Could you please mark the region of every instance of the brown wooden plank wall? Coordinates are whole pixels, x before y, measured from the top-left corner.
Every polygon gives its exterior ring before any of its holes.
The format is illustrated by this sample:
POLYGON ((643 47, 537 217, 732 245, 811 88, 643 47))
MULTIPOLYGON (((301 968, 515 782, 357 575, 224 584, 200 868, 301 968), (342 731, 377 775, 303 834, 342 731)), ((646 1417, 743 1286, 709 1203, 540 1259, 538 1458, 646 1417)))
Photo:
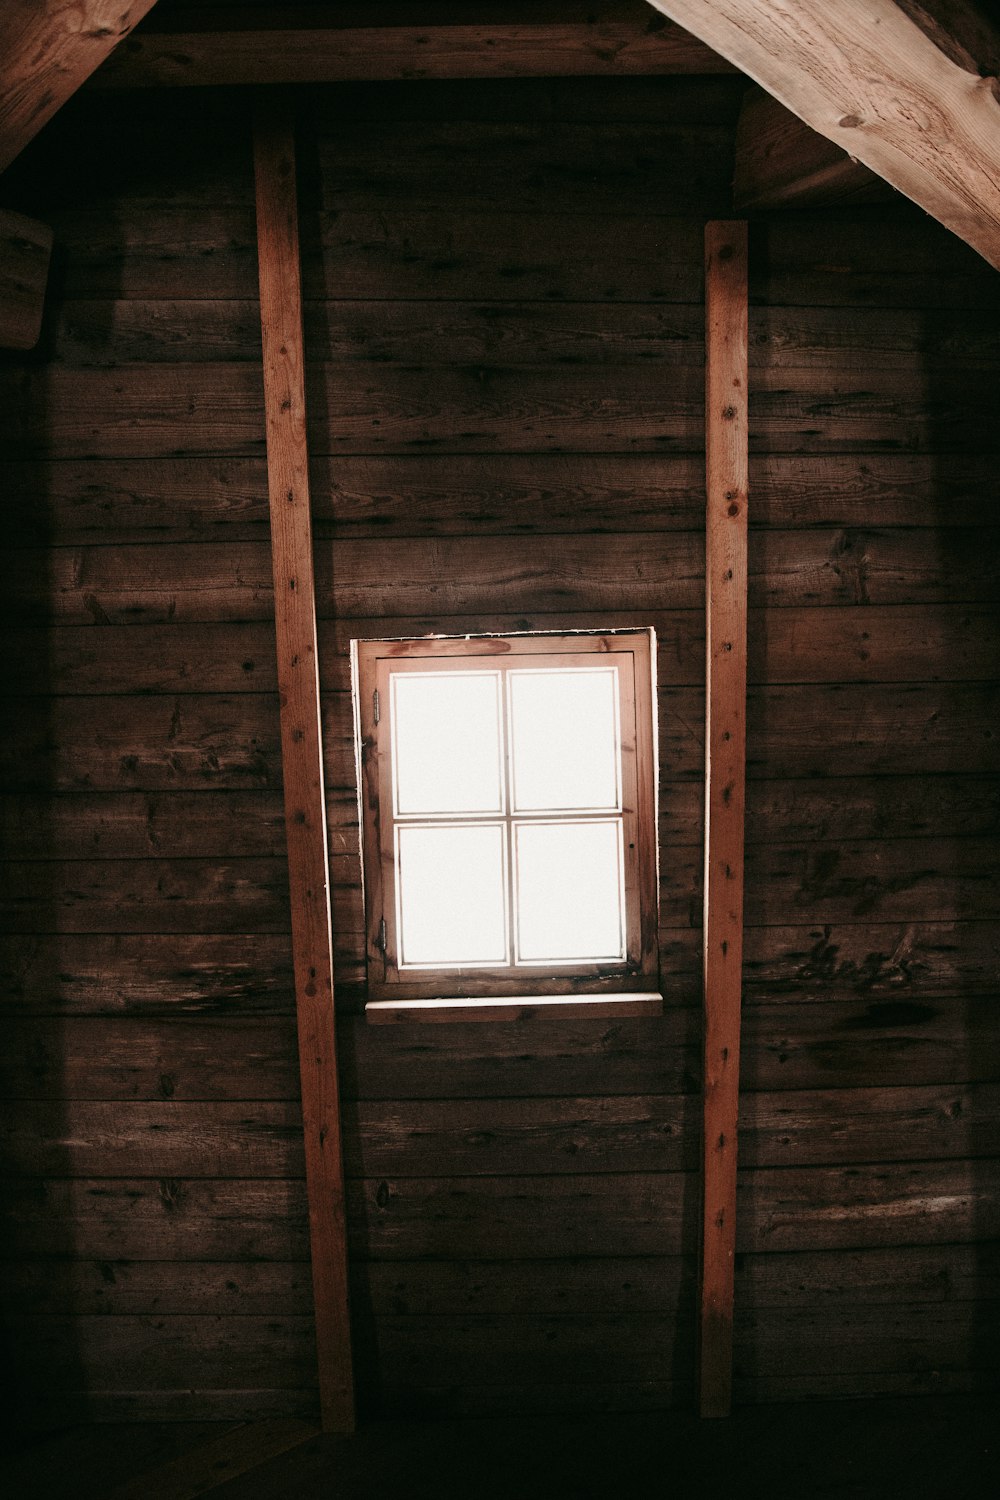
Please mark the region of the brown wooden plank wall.
MULTIPOLYGON (((703 691, 702 229, 726 213, 738 82, 658 79, 355 87, 310 94, 303 118, 303 219, 314 496, 358 1368, 368 1411, 619 1408, 689 1399, 693 1372, 703 691), (651 624, 660 638, 663 1021, 367 1028, 347 658, 351 636, 651 624)), ((10 731, 2 761, 9 969, 0 1082, 12 1104, 4 1126, 7 1308, 26 1378, 74 1392, 96 1416, 237 1416, 310 1410, 315 1399, 280 784, 248 123, 238 99, 80 100, 8 181, 56 231, 55 290, 41 350, 2 368, 10 731)), ((996 341, 997 277, 944 232, 903 207, 757 224, 752 233, 752 451, 744 1070, 736 1390, 738 1400, 966 1387, 986 1378, 997 1310, 997 866, 996 341)))

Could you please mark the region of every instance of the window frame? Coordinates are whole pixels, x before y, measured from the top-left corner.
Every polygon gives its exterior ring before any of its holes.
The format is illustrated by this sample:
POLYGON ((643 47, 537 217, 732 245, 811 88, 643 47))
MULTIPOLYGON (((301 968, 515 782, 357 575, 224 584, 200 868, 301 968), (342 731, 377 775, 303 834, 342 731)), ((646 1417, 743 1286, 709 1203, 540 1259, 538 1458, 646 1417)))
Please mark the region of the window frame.
MULTIPOLYGON (((659 985, 656 701, 654 677, 655 639, 651 629, 622 631, 431 637, 352 641, 352 670, 369 1002, 407 1001, 516 1000, 527 998, 650 994, 659 985), (399 968, 397 960, 391 755, 392 733, 390 673, 426 670, 435 662, 441 672, 500 666, 506 673, 524 659, 527 665, 597 665, 602 658, 618 666, 623 830, 625 841, 624 959, 600 963, 540 965, 508 965, 496 967, 399 968)), ((501 818, 509 823, 515 814, 508 807, 501 818)))

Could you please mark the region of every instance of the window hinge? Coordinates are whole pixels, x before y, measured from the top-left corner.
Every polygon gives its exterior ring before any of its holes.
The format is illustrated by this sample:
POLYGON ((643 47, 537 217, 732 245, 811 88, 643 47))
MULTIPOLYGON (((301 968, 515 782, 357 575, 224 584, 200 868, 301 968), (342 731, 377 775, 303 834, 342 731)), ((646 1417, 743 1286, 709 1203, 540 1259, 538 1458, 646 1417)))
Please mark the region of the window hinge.
POLYGON ((380 704, 379 693, 376 688, 373 693, 373 700, 374 722, 377 726, 380 720, 380 704))
POLYGON ((380 921, 378 939, 378 945, 384 955, 387 948, 387 936, 386 923, 384 917, 380 921))

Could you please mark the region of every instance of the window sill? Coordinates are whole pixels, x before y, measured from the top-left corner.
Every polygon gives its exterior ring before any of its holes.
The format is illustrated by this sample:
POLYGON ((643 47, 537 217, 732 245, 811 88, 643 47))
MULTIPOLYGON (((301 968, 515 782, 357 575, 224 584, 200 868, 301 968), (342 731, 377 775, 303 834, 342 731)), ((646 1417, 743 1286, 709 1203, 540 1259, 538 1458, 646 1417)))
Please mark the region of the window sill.
POLYGON ((478 999, 446 998, 371 1001, 366 1004, 366 1019, 371 1024, 413 1023, 446 1023, 470 1021, 518 1021, 536 1019, 594 1019, 660 1015, 663 1009, 663 996, 656 992, 637 992, 559 996, 501 996, 478 999))

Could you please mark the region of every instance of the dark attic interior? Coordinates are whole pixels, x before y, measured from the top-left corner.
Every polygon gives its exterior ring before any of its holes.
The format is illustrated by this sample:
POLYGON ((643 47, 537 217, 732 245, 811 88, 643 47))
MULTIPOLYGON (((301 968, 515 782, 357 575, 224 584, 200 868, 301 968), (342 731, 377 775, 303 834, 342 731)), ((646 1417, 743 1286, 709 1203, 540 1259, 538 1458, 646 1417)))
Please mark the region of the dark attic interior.
POLYGON ((1000 943, 1000 492, 1000 16, 987 0, 487 0, 284 5, 275 0, 5 0, 0 9, 0 474, 4 504, 3 1001, 0 1234, 5 1425, 0 1480, 10 1496, 319 1497, 706 1495, 975 1497, 1000 1493, 1000 943))

